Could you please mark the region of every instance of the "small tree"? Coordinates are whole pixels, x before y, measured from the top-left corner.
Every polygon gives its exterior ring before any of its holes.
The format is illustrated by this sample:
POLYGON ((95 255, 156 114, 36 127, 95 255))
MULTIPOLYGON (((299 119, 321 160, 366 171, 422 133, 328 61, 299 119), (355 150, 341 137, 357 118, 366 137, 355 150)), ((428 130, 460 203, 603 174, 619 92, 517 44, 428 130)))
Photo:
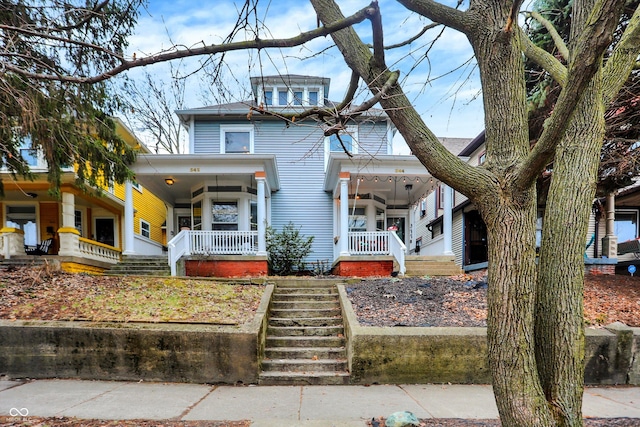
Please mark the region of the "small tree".
POLYGON ((268 227, 266 237, 267 251, 269 255, 269 267, 273 274, 282 276, 287 275, 291 275, 304 269, 304 259, 309 255, 314 236, 306 238, 300 234, 300 229, 295 227, 293 223, 289 221, 289 224, 285 225, 280 233, 276 232, 272 227, 268 227))

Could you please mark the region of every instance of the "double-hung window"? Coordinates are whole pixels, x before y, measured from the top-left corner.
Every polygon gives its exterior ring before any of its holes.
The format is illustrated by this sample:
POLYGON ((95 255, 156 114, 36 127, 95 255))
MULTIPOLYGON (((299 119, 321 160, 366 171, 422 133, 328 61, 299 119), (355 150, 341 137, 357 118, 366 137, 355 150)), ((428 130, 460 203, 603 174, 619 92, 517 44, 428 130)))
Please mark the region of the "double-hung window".
POLYGON ((140 221, 140 233, 143 237, 150 238, 150 223, 142 219, 140 221))
POLYGON ((221 143, 221 153, 235 154, 242 153, 248 154, 253 153, 254 145, 254 130, 252 126, 240 125, 224 125, 220 128, 221 137, 220 135, 221 143))

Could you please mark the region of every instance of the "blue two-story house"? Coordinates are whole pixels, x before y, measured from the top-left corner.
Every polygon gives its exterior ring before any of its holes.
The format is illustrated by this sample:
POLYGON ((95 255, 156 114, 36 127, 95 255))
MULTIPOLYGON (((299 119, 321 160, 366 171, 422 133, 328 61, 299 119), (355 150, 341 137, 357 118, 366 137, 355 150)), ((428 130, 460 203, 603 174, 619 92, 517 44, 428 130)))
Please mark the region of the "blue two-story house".
POLYGON ((382 110, 370 110, 343 124, 337 135, 326 131, 336 122, 313 119, 295 120, 291 116, 314 107, 333 109, 335 105, 328 100, 330 82, 328 78, 297 75, 255 77, 251 79, 253 99, 242 102, 176 111, 189 133, 189 154, 140 155, 133 168, 138 182, 163 199, 168 209, 167 224, 169 259, 173 274, 229 276, 267 275, 266 228, 270 226, 277 230, 292 222, 304 236, 314 236, 312 252, 306 261, 309 267, 349 276, 388 275, 394 271, 405 274, 406 258, 415 246, 415 226, 412 222, 411 207, 436 186, 434 181, 421 163, 412 155, 400 155, 393 142, 395 128, 382 110))

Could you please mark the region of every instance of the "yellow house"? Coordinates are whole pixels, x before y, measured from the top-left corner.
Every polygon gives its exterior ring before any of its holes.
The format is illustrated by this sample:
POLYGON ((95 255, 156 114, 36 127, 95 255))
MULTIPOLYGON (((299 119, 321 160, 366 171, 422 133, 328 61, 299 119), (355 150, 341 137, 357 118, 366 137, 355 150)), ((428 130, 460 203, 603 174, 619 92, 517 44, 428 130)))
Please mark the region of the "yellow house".
MULTIPOLYGON (((36 175, 35 181, 16 180, 5 170, 0 169, 0 176, 4 184, 5 197, 0 200, 0 257, 30 260, 35 256, 52 257, 59 261, 64 270, 100 273, 119 261, 122 255, 163 255, 166 242, 164 226, 166 218, 166 208, 163 202, 148 190, 135 183, 116 184, 111 188, 103 189, 102 193, 81 191, 75 184, 75 174, 73 168, 66 170, 62 177, 61 200, 48 195, 49 185, 46 179, 47 166, 45 160, 25 146, 20 152, 36 175)), ((150 152, 119 119, 115 119, 117 134, 141 154, 150 152)))

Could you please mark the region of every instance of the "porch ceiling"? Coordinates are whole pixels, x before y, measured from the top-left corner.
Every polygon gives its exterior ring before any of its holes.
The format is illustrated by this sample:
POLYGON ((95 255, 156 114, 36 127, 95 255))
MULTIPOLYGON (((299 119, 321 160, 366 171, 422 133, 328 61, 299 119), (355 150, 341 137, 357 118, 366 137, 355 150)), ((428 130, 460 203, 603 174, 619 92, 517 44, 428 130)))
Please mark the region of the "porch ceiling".
POLYGON ((437 186, 438 181, 430 175, 426 169, 415 156, 405 155, 377 155, 373 157, 369 155, 355 155, 351 157, 343 153, 332 153, 328 163, 324 186, 325 191, 333 193, 336 198, 339 194, 339 175, 343 172, 350 172, 349 193, 353 194, 364 194, 371 193, 381 196, 390 204, 410 204, 432 191, 437 186))
POLYGON ((135 165, 131 167, 138 183, 165 201, 175 205, 177 199, 189 198, 193 188, 206 180, 210 180, 217 176, 231 177, 247 179, 254 177, 257 171, 265 172, 267 182, 271 191, 277 191, 280 186, 275 155, 221 154, 200 155, 193 154, 169 155, 165 154, 138 155, 135 165), (164 180, 170 177, 173 181, 173 185, 167 185, 164 180))

